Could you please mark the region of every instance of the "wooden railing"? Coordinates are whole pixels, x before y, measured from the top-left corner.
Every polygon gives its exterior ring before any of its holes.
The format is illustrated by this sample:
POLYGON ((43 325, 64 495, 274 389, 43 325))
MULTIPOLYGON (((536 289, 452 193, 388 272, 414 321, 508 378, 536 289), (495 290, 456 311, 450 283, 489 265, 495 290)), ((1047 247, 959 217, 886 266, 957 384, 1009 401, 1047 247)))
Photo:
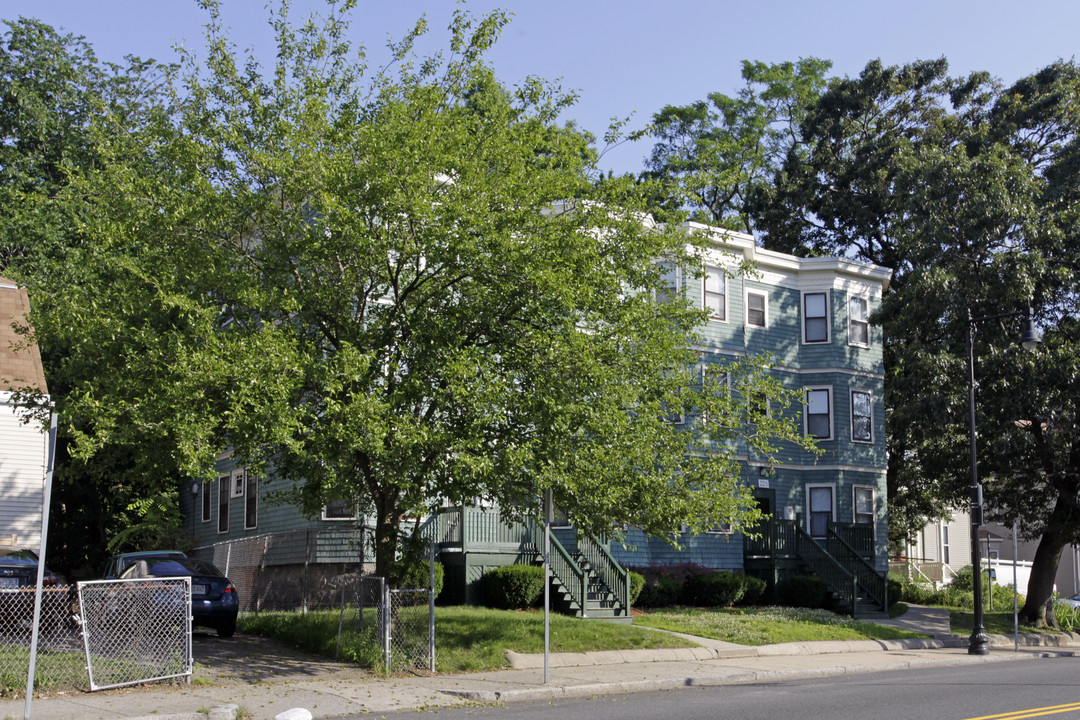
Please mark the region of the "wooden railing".
POLYGON ((504 519, 498 508, 457 507, 444 509, 429 518, 424 527, 425 536, 434 538, 436 543, 445 548, 459 549, 463 552, 473 549, 479 550, 494 547, 504 547, 526 549, 525 545, 532 540, 531 529, 525 522, 504 519))
POLYGON ((577 539, 578 550, 586 559, 593 569, 629 615, 629 571, 619 565, 614 559, 607 548, 606 538, 599 541, 593 536, 587 533, 580 533, 577 539))
POLYGON ((774 518, 765 520, 757 525, 752 532, 744 535, 744 553, 747 557, 790 558, 798 558, 798 536, 799 522, 795 520, 783 520, 774 518))
POLYGON ((875 558, 875 539, 873 526, 865 523, 846 523, 830 522, 827 527, 843 540, 848 547, 860 557, 870 559, 875 558))
POLYGON ((800 526, 796 526, 799 555, 815 574, 822 578, 830 589, 835 593, 840 607, 849 608, 853 617, 855 613, 855 604, 858 594, 857 578, 800 526))
MULTIPOLYGON (((587 575, 573 559, 554 534, 550 534, 550 545, 549 565, 552 575, 559 581, 569 595, 571 602, 577 604, 581 611, 581 617, 587 617, 587 575)), ((532 529, 531 541, 538 550, 542 557, 545 539, 544 526, 541 522, 531 523, 532 529)))
POLYGON ((884 611, 889 608, 887 593, 888 585, 886 573, 878 573, 875 567, 860 554, 857 549, 850 545, 842 534, 837 532, 833 525, 827 529, 826 548, 831 555, 844 565, 847 570, 857 579, 858 584, 870 598, 874 600, 884 611))

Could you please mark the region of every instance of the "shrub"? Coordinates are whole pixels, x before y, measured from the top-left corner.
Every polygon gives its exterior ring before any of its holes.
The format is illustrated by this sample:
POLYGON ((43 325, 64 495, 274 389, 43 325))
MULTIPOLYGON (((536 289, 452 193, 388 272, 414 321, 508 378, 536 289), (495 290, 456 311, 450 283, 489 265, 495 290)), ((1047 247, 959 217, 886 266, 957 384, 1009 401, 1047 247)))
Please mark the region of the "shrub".
POLYGON ((695 575, 688 578, 683 589, 683 594, 688 604, 710 607, 727 607, 732 606, 742 599, 745 587, 740 576, 727 572, 720 571, 704 575, 695 575))
POLYGON ((824 580, 819 577, 811 575, 797 575, 789 578, 781 584, 781 594, 784 604, 793 607, 820 608, 824 607, 829 595, 827 586, 824 580))
POLYGON ((758 604, 765 592, 767 585, 766 581, 756 577, 747 575, 740 576, 743 586, 743 595, 738 604, 743 605, 754 605, 758 604))
POLYGON ((696 563, 682 563, 670 565, 657 565, 630 568, 633 572, 640 573, 644 579, 644 586, 637 601, 638 606, 647 608, 668 607, 683 601, 683 588, 687 578, 707 574, 711 571, 701 565, 696 563))
POLYGON ((901 601, 903 583, 897 578, 891 576, 887 578, 887 599, 889 604, 891 605, 901 601))
MULTIPOLYGON (((411 562, 400 566, 397 571, 398 579, 394 589, 427 589, 430 582, 430 568, 428 560, 422 562, 411 562)), ((445 570, 441 562, 435 562, 434 592, 435 596, 439 596, 444 585, 445 570)))
POLYGON ((1065 631, 1074 632, 1080 631, 1080 608, 1073 607, 1059 602, 1055 602, 1053 607, 1055 617, 1060 628, 1065 631))
POLYGON ((636 605, 641 594, 645 586, 645 579, 643 575, 637 572, 629 571, 629 578, 630 584, 629 593, 630 597, 629 599, 631 607, 636 605))
POLYGON ((657 577, 650 581, 647 579, 639 599, 639 606, 650 608, 668 607, 678 604, 682 591, 682 584, 679 580, 669 577, 657 577))
POLYGON ((496 568, 485 573, 483 581, 485 598, 488 605, 502 609, 522 609, 540 606, 544 585, 544 570, 540 566, 510 565, 496 568))

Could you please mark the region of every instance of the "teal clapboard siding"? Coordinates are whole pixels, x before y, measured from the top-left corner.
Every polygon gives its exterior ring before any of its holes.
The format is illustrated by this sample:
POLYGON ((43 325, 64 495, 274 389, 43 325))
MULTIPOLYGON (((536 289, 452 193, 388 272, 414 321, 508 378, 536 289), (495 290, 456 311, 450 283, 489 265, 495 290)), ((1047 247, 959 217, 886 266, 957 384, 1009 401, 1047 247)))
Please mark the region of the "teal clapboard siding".
MULTIPOLYGON (((832 519, 838 522, 855 522, 854 501, 856 487, 873 489, 877 568, 887 568, 887 531, 884 372, 881 329, 870 325, 867 345, 852 344, 849 327, 849 298, 865 298, 868 318, 877 311, 892 273, 885 269, 835 258, 802 259, 758 249, 751 237, 688 224, 690 230, 707 233, 714 243, 705 263, 726 269, 725 319, 710 319, 699 331, 701 363, 714 372, 738 357, 767 354, 772 360, 771 373, 801 397, 807 388, 829 390, 832 436, 817 443, 823 454, 817 456, 789 445, 780 447, 776 455, 786 462, 769 474, 763 471, 764 459, 756 458, 744 445, 736 448, 745 460, 744 482, 768 500, 776 517, 809 520, 808 487, 831 488, 834 509, 832 519), (803 334, 803 297, 806 292, 826 294, 829 329, 827 342, 806 343, 803 334), (871 395, 871 442, 852 439, 852 390, 871 395), (766 328, 747 324, 747 295, 750 291, 766 295, 766 328), (746 258, 754 263, 754 273, 743 275, 738 263, 746 258)), ((630 548, 612 548, 617 560, 631 566, 692 562, 719 569, 740 570, 743 564, 741 535, 681 535, 682 551, 662 541, 633 532, 625 539, 630 548)), ((703 280, 683 273, 682 290, 689 302, 703 308, 703 280)), ((790 407, 787 415, 803 428, 803 406, 790 407)))

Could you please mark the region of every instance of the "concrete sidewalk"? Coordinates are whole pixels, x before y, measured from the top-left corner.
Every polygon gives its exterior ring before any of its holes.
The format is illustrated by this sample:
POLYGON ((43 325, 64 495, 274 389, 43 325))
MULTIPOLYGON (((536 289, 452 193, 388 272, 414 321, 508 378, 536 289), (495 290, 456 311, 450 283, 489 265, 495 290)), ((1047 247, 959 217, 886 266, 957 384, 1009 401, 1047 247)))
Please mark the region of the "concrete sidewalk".
MULTIPOLYGON (((97 693, 72 693, 33 700, 31 717, 46 720, 108 718, 153 718, 157 720, 208 720, 230 720, 239 714, 257 720, 271 719, 292 708, 305 708, 318 718, 349 714, 489 702, 581 696, 694 686, 758 683, 939 665, 953 665, 1021 660, 1080 652, 1080 635, 1021 636, 1020 652, 1014 652, 1013 636, 991 636, 991 655, 968 656, 966 636, 949 635, 947 631, 927 640, 789 643, 755 648, 697 638, 698 648, 551 655, 549 684, 543 682, 543 655, 508 654, 512 669, 470 674, 378 678, 358 669, 316 660, 317 673, 299 657, 295 668, 256 682, 219 677, 211 684, 152 686, 97 693)), ((914 608, 906 623, 941 630, 939 612, 914 608)), ((0 701, 0 718, 23 718, 23 701, 0 701)))

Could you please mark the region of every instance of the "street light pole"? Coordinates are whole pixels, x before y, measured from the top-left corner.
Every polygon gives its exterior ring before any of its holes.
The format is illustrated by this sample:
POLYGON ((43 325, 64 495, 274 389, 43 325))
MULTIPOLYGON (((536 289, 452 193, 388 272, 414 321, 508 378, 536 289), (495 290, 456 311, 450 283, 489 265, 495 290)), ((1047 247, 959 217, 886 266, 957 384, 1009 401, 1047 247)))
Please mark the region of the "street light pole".
POLYGON ((975 323, 987 320, 1024 316, 1021 343, 1026 350, 1033 350, 1042 339, 1034 327, 1031 307, 1021 311, 973 318, 969 308, 967 320, 967 343, 969 431, 971 484, 971 548, 973 573, 974 607, 973 630, 969 640, 968 654, 985 655, 989 653, 988 639, 983 622, 980 554, 978 544, 979 527, 982 523, 982 489, 978 481, 976 435, 974 355, 974 339, 975 323))

